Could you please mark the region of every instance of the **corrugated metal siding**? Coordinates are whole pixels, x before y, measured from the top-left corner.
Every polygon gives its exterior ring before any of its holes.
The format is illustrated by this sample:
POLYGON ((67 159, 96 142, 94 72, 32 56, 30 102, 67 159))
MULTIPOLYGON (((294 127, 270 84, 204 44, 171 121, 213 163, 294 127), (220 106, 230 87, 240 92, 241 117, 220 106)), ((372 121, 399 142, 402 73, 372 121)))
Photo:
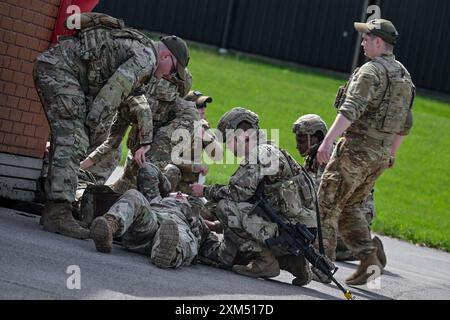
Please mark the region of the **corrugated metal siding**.
POLYGON ((120 1, 122 0, 102 0, 94 10, 98 12, 103 12, 124 19, 127 24, 134 27, 167 34, 175 34, 181 37, 188 39, 213 45, 219 46, 222 39, 228 5, 228 0, 216 0, 212 1, 208 0, 154 0, 150 1, 134 0, 120 1))
POLYGON ((332 0, 315 1, 311 0, 285 0, 281 1, 265 0, 248 0, 246 1, 237 1, 236 13, 229 45, 231 49, 254 53, 279 59, 345 72, 350 71, 353 55, 353 51, 357 33, 353 31, 353 21, 360 20, 363 5, 363 1, 347 0, 336 1, 332 0))
POLYGON ((381 8, 383 17, 394 22, 400 35, 399 41, 396 50, 396 56, 406 67, 410 72, 415 83, 419 87, 450 93, 450 1, 446 0, 390 0, 383 2, 381 8))
MULTIPOLYGON (((230 49, 257 54, 292 62, 349 73, 351 70, 357 35, 352 22, 361 20, 364 0, 282 0, 153 0, 149 1, 133 0, 102 0, 95 10, 123 18, 129 26, 167 34, 175 34, 188 39, 220 47, 222 44, 229 5, 233 3, 228 40, 225 47, 230 49)), ((398 59, 403 62, 410 71, 417 86, 450 94, 450 4, 448 0, 381 0, 382 16, 394 22, 401 36, 396 52, 398 59)))

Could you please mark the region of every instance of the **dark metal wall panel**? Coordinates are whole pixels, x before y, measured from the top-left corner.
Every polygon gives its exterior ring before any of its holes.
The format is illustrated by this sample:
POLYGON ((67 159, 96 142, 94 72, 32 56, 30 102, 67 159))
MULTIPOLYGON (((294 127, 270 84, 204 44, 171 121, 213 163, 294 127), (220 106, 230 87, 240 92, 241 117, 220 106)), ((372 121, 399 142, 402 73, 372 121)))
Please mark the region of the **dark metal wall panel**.
POLYGON ((228 4, 228 0, 151 0, 147 1, 139 0, 102 0, 94 10, 98 12, 103 12, 124 19, 128 25, 135 27, 168 34, 175 34, 188 39, 205 43, 219 46, 222 39, 228 4))
POLYGON ((400 35, 396 50, 396 55, 399 61, 403 63, 410 72, 415 83, 419 87, 443 92, 450 93, 450 1, 446 0, 390 0, 388 1, 383 1, 381 8, 382 16, 394 23, 400 35))
POLYGON ((324 0, 320 1, 310 0, 285 0, 281 1, 265 0, 248 0, 244 1, 237 1, 234 22, 231 32, 229 48, 313 66, 346 72, 350 71, 353 54, 357 33, 353 31, 353 22, 360 20, 363 5, 363 1, 353 0, 324 0))
MULTIPOLYGON (((187 39, 292 62, 349 73, 351 70, 357 35, 352 22, 360 21, 365 0, 145 0, 101 0, 95 11, 102 12, 124 19, 129 26, 167 34, 175 34, 187 39), (227 42, 223 44, 228 9, 233 3, 227 42)), ((392 20, 399 30, 400 40, 396 49, 397 57, 410 71, 417 86, 450 94, 450 0, 381 0, 382 17, 392 20)))

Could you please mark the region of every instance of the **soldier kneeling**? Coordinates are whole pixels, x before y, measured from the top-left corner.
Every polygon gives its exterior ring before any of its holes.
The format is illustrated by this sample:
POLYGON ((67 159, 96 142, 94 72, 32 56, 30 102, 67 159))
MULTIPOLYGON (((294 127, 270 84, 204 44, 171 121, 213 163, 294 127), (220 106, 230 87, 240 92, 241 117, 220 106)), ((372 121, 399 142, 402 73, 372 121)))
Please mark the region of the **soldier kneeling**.
MULTIPOLYGON (((192 184, 192 195, 200 197, 204 196, 209 201, 218 202, 216 214, 223 227, 224 244, 218 248, 217 255, 229 264, 236 273, 252 277, 272 278, 280 275, 280 269, 287 270, 295 276, 293 284, 301 286, 308 284, 312 277, 310 266, 303 255, 297 256, 291 255, 282 247, 270 247, 266 246, 266 240, 278 236, 279 232, 277 224, 257 214, 257 210, 254 210, 256 191, 262 189, 262 196, 273 208, 291 222, 301 222, 312 228, 317 227, 316 218, 313 203, 314 195, 310 192, 314 188, 305 188, 305 194, 301 194, 303 206, 294 214, 285 209, 289 206, 280 194, 281 184, 296 176, 302 171, 300 165, 295 162, 289 154, 271 143, 267 143, 259 127, 257 114, 243 108, 234 108, 220 118, 218 128, 226 139, 226 147, 237 156, 243 156, 244 159, 235 173, 231 177, 228 185, 217 185, 205 186, 198 184, 192 184), (251 261, 247 263, 238 263, 236 257, 249 256, 251 261)), ((308 182, 302 180, 306 187, 308 182)))

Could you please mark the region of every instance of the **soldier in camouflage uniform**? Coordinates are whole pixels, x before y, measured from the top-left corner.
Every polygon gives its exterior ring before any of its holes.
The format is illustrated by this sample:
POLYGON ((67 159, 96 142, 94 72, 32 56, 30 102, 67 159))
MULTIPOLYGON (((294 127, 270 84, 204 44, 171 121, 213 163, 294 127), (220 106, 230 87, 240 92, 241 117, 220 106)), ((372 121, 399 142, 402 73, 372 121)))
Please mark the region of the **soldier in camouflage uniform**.
POLYGON ((220 247, 218 254, 222 259, 232 265, 232 270, 237 273, 253 277, 274 277, 279 275, 280 268, 291 272, 295 277, 293 284, 301 286, 308 284, 311 280, 311 272, 309 264, 303 256, 292 256, 282 247, 268 248, 264 241, 279 234, 277 224, 267 220, 256 213, 254 209, 254 203, 257 189, 261 188, 263 196, 275 211, 282 213, 291 223, 298 222, 303 223, 309 228, 315 228, 317 224, 314 203, 315 196, 312 185, 304 174, 301 167, 288 153, 271 143, 267 143, 263 134, 259 129, 259 120, 257 115, 249 110, 237 107, 231 110, 222 116, 217 127, 227 139, 227 148, 237 156, 244 156, 244 159, 235 173, 231 177, 228 185, 217 185, 205 186, 198 184, 192 184, 193 196, 204 196, 209 200, 217 202, 216 214, 224 229, 224 245, 220 247), (283 210, 289 205, 286 199, 282 197, 283 183, 295 176, 301 177, 297 181, 302 184, 302 192, 294 194, 301 203, 301 208, 294 213, 283 210), (243 254, 247 253, 254 257, 247 265, 234 263, 237 253, 243 254))
MULTIPOLYGON (((106 140, 92 152, 89 155, 81 164, 81 169, 91 171, 92 165, 102 162, 102 159, 109 159, 111 154, 115 154, 120 148, 122 140, 125 135, 128 128, 131 124, 133 132, 138 131, 139 135, 132 135, 135 139, 131 151, 133 158, 138 150, 148 151, 153 138, 153 127, 152 110, 151 106, 157 103, 152 99, 147 99, 140 88, 129 96, 119 107, 109 131, 109 134, 106 140)), ((137 153, 136 159, 140 164, 144 163, 137 153)), ((112 167, 113 171, 116 168, 112 167)))
POLYGON ((192 159, 187 159, 186 163, 177 165, 181 175, 181 179, 179 184, 171 187, 186 194, 191 194, 190 184, 199 182, 199 175, 206 176, 208 172, 208 168, 207 165, 201 163, 201 154, 203 150, 210 150, 210 155, 213 159, 217 155, 221 156, 221 148, 217 141, 217 138, 206 120, 205 115, 207 104, 213 102, 212 97, 203 95, 200 91, 190 91, 184 98, 185 100, 194 102, 199 113, 200 121, 196 124, 200 127, 195 129, 194 140, 193 140, 191 153, 192 159))
POLYGON ((171 186, 164 174, 155 165, 145 162, 138 170, 137 185, 138 190, 133 189, 126 192, 120 198, 109 210, 104 216, 96 217, 91 226, 91 235, 98 251, 107 253, 111 251, 113 237, 121 237, 123 245, 128 249, 138 253, 148 255, 153 263, 159 267, 166 268, 176 268, 194 263, 198 255, 208 255, 216 249, 221 244, 215 234, 210 232, 199 215, 199 211, 194 202, 179 193, 175 196, 168 196, 171 186))
POLYGON ((77 183, 77 178, 80 162, 86 155, 88 146, 93 144, 100 132, 104 132, 104 128, 108 128, 119 105, 136 88, 150 80, 182 70, 183 75, 189 59, 187 44, 179 38, 168 37, 160 42, 155 43, 139 31, 125 27, 121 21, 105 15, 97 14, 81 14, 88 19, 81 19, 81 28, 75 37, 61 38, 58 44, 44 52, 38 57, 34 67, 34 80, 51 129, 50 163, 46 185, 46 205, 43 212, 45 230, 83 239, 89 235, 88 230, 80 227, 72 216, 71 204, 74 200, 77 183))
MULTIPOLYGON (((295 135, 297 149, 302 157, 304 157, 304 168, 314 180, 316 190, 318 190, 325 166, 318 164, 316 158, 317 150, 322 142, 327 132, 327 126, 320 116, 313 114, 308 114, 298 118, 293 125, 292 131, 295 135)), ((375 214, 375 210, 373 198, 373 189, 367 199, 361 205, 360 211, 366 218, 369 230, 375 214)), ((336 252, 336 260, 340 261, 355 260, 351 251, 348 249, 338 232, 336 252)), ((384 268, 386 264, 386 258, 381 240, 376 235, 372 240, 377 247, 378 256, 384 268)))
POLYGON ((331 260, 335 260, 335 254, 338 226, 341 236, 355 257, 361 261, 356 272, 346 279, 347 285, 363 285, 372 274, 367 268, 379 268, 380 274, 384 267, 377 256, 376 249, 370 236, 366 219, 360 209, 361 202, 365 200, 374 186, 376 180, 388 167, 392 166, 397 151, 405 136, 409 134, 412 124, 412 108, 415 90, 409 73, 401 63, 395 60, 393 50, 398 34, 392 22, 382 19, 377 19, 367 23, 355 23, 356 30, 363 33, 362 45, 370 61, 354 72, 346 86, 337 94, 336 105, 339 113, 317 152, 318 163, 327 163, 318 192, 324 242, 326 254, 331 260), (343 135, 336 145, 330 159, 330 155, 335 139, 343 135))

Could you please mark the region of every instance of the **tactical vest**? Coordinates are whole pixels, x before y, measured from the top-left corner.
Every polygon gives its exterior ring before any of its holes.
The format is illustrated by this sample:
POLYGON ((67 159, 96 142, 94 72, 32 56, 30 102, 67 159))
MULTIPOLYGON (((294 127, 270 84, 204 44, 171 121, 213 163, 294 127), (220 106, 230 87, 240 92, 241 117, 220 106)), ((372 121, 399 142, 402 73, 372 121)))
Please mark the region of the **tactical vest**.
MULTIPOLYGON (((410 75, 406 69, 400 62, 390 63, 381 57, 377 57, 372 62, 378 64, 385 70, 387 79, 387 85, 379 105, 373 106, 369 105, 366 111, 348 130, 350 132, 362 133, 372 138, 380 140, 389 139, 395 134, 400 133, 405 123, 412 107, 415 95, 415 88, 410 75)), ((345 101, 349 84, 360 69, 358 67, 353 73, 346 85, 339 88, 335 102, 335 106, 338 110, 345 101)))
POLYGON ((137 30, 125 26, 122 20, 100 13, 80 13, 80 28, 76 31, 81 43, 81 59, 85 62, 87 69, 87 80, 89 88, 89 94, 95 96, 108 80, 111 75, 115 72, 116 66, 107 59, 103 53, 108 47, 115 49, 114 40, 120 38, 124 38, 136 40, 148 47, 153 48, 155 44, 146 36, 137 30))
POLYGON ((400 132, 405 124, 408 114, 412 108, 415 95, 415 88, 410 75, 404 66, 398 60, 394 65, 381 58, 377 58, 373 60, 385 69, 387 77, 387 87, 377 112, 373 114, 366 112, 361 118, 362 122, 367 120, 371 127, 388 134, 396 134, 400 132))
POLYGON ((334 105, 337 110, 343 105, 346 99, 348 88, 349 85, 354 77, 358 72, 360 69, 361 68, 356 68, 351 75, 348 82, 343 86, 340 86, 337 92, 335 99, 334 105))
POLYGON ((265 185, 262 190, 271 192, 278 193, 279 197, 279 202, 281 213, 290 220, 304 224, 309 228, 317 228, 317 220, 315 208, 316 192, 315 193, 314 183, 303 168, 284 150, 279 148, 280 152, 284 155, 289 165, 291 177, 283 181, 270 185, 265 185))

